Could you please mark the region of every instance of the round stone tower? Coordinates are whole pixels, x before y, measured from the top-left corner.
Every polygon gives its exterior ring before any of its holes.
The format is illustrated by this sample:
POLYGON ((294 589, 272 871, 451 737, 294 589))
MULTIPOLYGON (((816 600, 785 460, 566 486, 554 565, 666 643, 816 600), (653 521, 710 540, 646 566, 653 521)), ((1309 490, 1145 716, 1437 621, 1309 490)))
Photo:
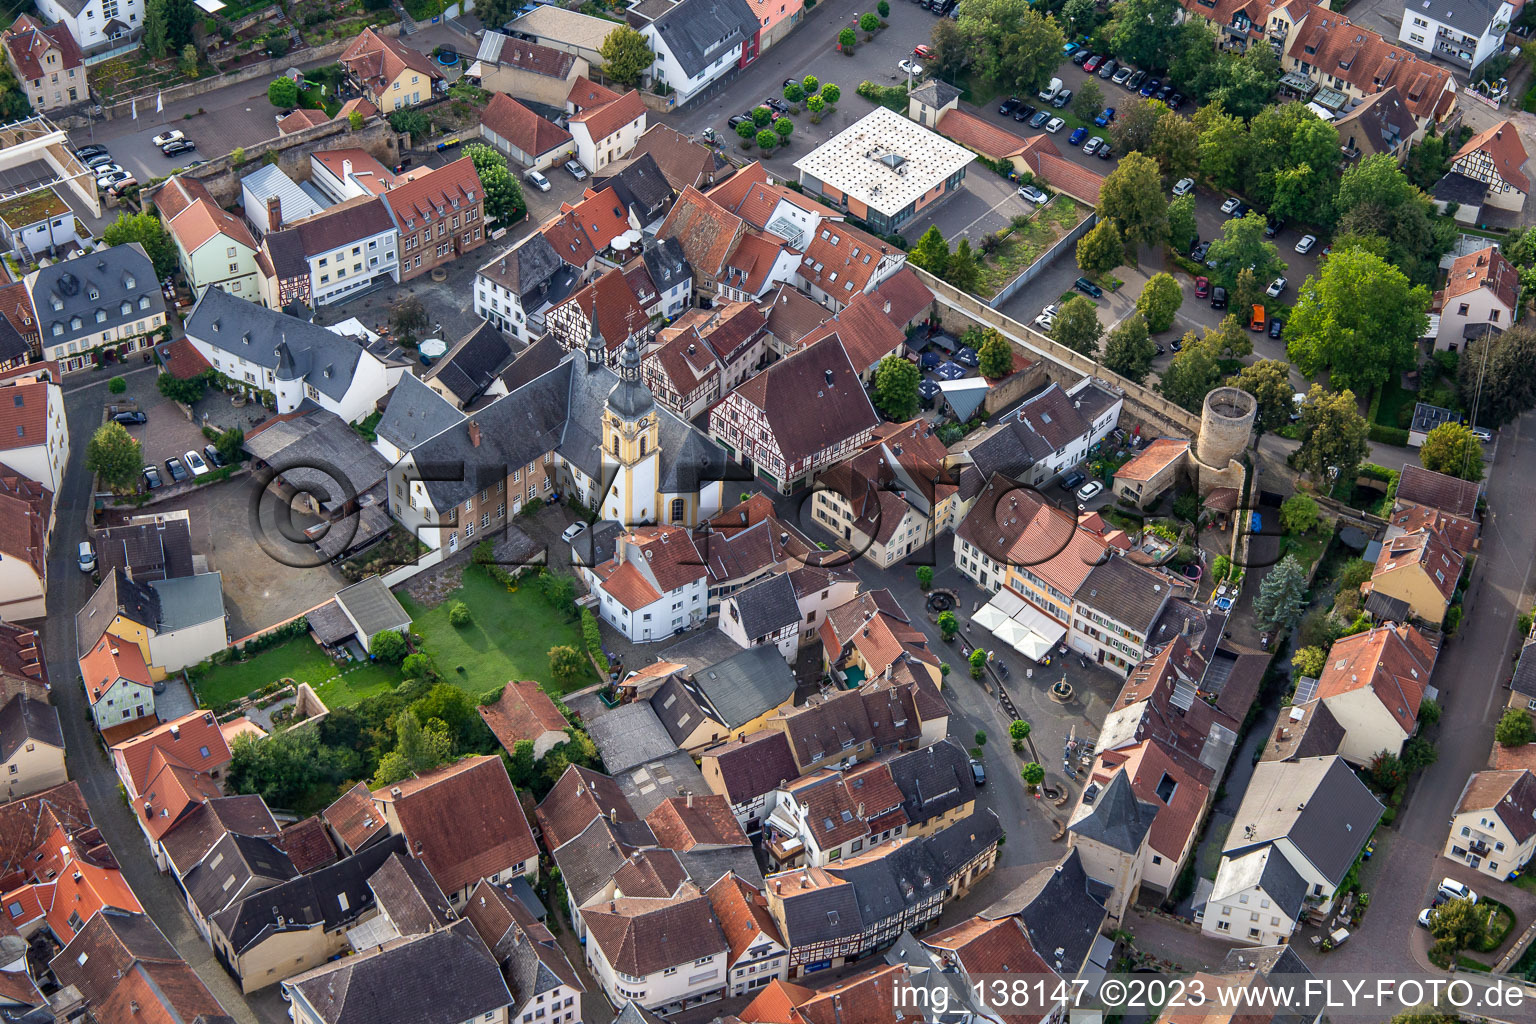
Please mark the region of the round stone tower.
POLYGON ((1201 464, 1218 469, 1226 467, 1231 460, 1239 457, 1248 443, 1253 427, 1257 405, 1253 396, 1235 387, 1220 387, 1210 392, 1205 399, 1196 451, 1196 457, 1201 464))

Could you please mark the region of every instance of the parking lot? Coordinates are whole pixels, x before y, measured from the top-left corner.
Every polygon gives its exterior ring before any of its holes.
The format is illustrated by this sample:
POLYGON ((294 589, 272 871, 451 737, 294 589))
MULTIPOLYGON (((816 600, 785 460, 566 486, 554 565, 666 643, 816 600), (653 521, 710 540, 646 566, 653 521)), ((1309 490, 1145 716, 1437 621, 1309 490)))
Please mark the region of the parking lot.
POLYGON ((931 226, 937 226, 945 239, 954 245, 962 238, 968 238, 974 251, 985 236, 1007 227, 1014 216, 1021 214, 1034 214, 1036 207, 1018 195, 1015 185, 980 164, 972 164, 967 170, 965 181, 952 195, 925 209, 903 228, 903 235, 914 244, 931 226))
POLYGON ((208 442, 202 433, 200 423, 191 422, 176 404, 162 396, 155 387, 156 374, 152 371, 128 376, 128 391, 112 400, 128 408, 134 407, 129 399, 136 400, 138 409, 146 414, 148 421, 141 425, 127 425, 126 429, 142 445, 145 464, 157 466, 161 477, 167 485, 171 482, 164 463, 167 459, 180 456, 189 450, 201 451, 208 442))

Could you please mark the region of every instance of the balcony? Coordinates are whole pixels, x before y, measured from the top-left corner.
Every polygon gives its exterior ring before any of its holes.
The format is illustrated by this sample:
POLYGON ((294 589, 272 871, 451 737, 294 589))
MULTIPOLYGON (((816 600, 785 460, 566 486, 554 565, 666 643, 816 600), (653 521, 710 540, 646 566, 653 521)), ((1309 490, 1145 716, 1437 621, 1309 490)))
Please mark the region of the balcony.
POLYGON ((1492 852, 1492 849, 1487 843, 1480 839, 1472 840, 1467 843, 1467 848, 1469 855, 1473 855, 1479 857, 1483 857, 1492 852))

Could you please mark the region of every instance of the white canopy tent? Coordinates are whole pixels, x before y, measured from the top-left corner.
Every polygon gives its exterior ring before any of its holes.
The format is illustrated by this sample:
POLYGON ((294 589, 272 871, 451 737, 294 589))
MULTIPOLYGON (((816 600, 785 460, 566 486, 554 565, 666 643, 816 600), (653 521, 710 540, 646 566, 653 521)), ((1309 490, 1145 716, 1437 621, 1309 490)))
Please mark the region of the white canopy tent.
POLYGON ((972 621, 989 630, 1001 641, 1032 660, 1040 661, 1063 640, 1066 631, 1064 627, 1023 600, 1019 595, 1005 588, 992 598, 990 602, 975 614, 972 621))

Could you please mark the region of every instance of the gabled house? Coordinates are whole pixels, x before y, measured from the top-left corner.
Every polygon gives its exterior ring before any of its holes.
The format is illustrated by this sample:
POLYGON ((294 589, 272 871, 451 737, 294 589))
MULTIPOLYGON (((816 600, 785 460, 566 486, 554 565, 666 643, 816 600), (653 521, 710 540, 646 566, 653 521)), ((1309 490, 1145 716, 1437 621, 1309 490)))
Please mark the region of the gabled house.
POLYGON ((0 522, 6 524, 0 530, 0 603, 0 611, 13 621, 22 621, 45 616, 48 592, 47 559, 53 521, 54 494, 40 483, 13 472, 0 463, 0 522))
POLYGON ((113 728, 155 717, 153 681, 137 644, 123 642, 110 633, 104 633, 78 661, 95 724, 99 731, 106 732, 113 728))
POLYGON ((142 0, 41 0, 36 9, 50 25, 64 25, 85 55, 95 55, 104 51, 130 47, 141 35, 145 22, 145 6, 142 0))
POLYGON ((794 758, 785 732, 772 729, 758 732, 746 739, 712 747, 701 754, 701 771, 712 792, 727 798, 738 821, 749 835, 758 834, 767 811, 767 798, 779 786, 799 776, 800 770, 794 758))
POLYGON ((509 754, 514 754, 517 743, 525 741, 532 743, 534 759, 539 760, 556 745, 567 742, 568 722, 550 697, 534 681, 510 681, 503 690, 500 699, 491 704, 480 704, 478 710, 486 725, 509 754))
POLYGON ((213 714, 205 711, 194 711, 111 747, 112 764, 131 802, 146 794, 156 775, 168 765, 205 775, 218 781, 233 756, 213 714))
POLYGON ((68 778, 64 757, 64 743, 57 709, 50 704, 18 692, 0 707, 0 778, 5 778, 7 799, 14 799, 64 784, 68 778))
POLYGON ((179 888, 184 894, 187 909, 195 926, 205 942, 212 942, 211 918, 249 895, 271 888, 297 876, 298 872, 287 855, 269 838, 227 833, 214 842, 202 859, 178 876, 179 888))
POLYGON ((774 871, 802 865, 824 867, 852 857, 880 843, 907 835, 910 823, 903 808, 904 798, 887 763, 874 762, 847 769, 823 769, 782 785, 768 796, 769 816, 766 820, 762 846, 774 871))
POLYGON ((981 913, 987 920, 1014 917, 1021 922, 1036 949, 1046 954, 1056 971, 1074 974, 1089 970, 1091 965, 1107 966, 1112 944, 1100 933, 1106 914, 1102 900, 1093 893, 1099 889, 1085 872, 1080 851, 1070 848, 1056 864, 1041 869, 981 913))
POLYGON ((1461 577, 1465 562, 1464 558, 1439 531, 1430 526, 1408 533, 1401 533, 1384 542, 1370 578, 1361 588, 1366 597, 1376 593, 1405 603, 1411 614, 1429 624, 1437 626, 1443 622, 1461 577))
POLYGON ((642 378, 661 404, 688 420, 696 417, 722 396, 762 369, 767 359, 766 315, 749 302, 724 302, 709 310, 687 310, 656 335, 657 344, 642 363, 642 378))
POLYGON ((1435 306, 1439 308, 1440 324, 1435 340, 1435 350, 1456 351, 1476 339, 1489 337, 1501 333, 1514 322, 1520 288, 1518 271, 1496 246, 1491 246, 1456 258, 1447 273, 1445 285, 1435 296, 1435 306))
POLYGON ((1288 942, 1296 922, 1306 915, 1320 922, 1332 911, 1339 887, 1369 840, 1384 808, 1341 757, 1331 756, 1258 763, 1228 835, 1214 886, 1205 908, 1202 931, 1207 935, 1259 946, 1288 942))
POLYGON ((687 187, 706 190, 734 174, 734 167, 716 155, 713 150, 666 125, 656 124, 648 128, 638 142, 630 159, 635 160, 647 155, 653 158, 674 191, 680 193, 687 187))
POLYGON ((207 573, 142 582, 129 579, 121 569, 113 569, 76 616, 77 656, 83 659, 105 637, 119 646, 135 646, 153 681, 203 660, 228 645, 220 573, 207 573))
POLYGON ((371 28, 365 28, 341 54, 338 61, 347 74, 348 84, 366 97, 381 111, 390 111, 417 105, 431 99, 442 76, 428 56, 406 45, 397 38, 376 32, 371 28))
POLYGON ((507 1024, 580 1024, 582 1017, 580 1002, 585 987, 549 929, 506 887, 482 881, 471 895, 463 913, 500 964, 514 997, 507 1016, 507 1024))
POLYGON ((473 756, 374 792, 371 800, 391 831, 406 835, 411 855, 422 860, 456 909, 483 878, 499 883, 518 877, 538 879, 538 849, 502 761, 496 756, 473 756))
POLYGON ((64 372, 81 369, 99 360, 103 349, 114 348, 118 359, 153 345, 153 337, 166 323, 165 302, 152 264, 140 243, 134 242, 102 249, 29 272, 25 279, 38 314, 44 357, 58 362, 64 372))
MULTIPOLYGON (((315 307, 348 300, 360 291, 399 280, 398 233, 383 199, 368 195, 348 199, 327 209, 268 231, 262 244, 270 260, 279 253, 298 253, 306 263, 308 303, 315 307)), ((274 274, 264 275, 267 306, 276 309, 284 305, 277 280, 290 274, 277 274, 274 258, 274 274)))
POLYGON ((513 349, 497 329, 488 323, 483 322, 474 326, 424 373, 421 380, 459 409, 470 408, 507 393, 502 375, 514 359, 513 349))
MULTIPOLYGON (((839 214, 839 221, 821 220, 807 237, 797 273, 799 284, 819 302, 835 312, 841 311, 859 295, 871 292, 906 266, 906 253, 842 221, 839 214)), ((861 375, 867 369, 861 365, 861 375)))
POLYGON ((612 188, 629 212, 632 223, 638 223, 647 234, 653 234, 670 209, 676 197, 676 192, 654 157, 647 153, 625 160, 621 167, 609 175, 596 177, 586 193, 595 194, 603 189, 612 188))
POLYGON ((1385 625, 1337 640, 1329 650, 1326 667, 1317 682, 1314 699, 1326 705, 1345 734, 1336 752, 1352 763, 1365 766, 1382 750, 1397 754, 1417 728, 1417 718, 1438 653, 1417 629, 1407 625, 1385 625))
POLYGON ((186 336, 193 346, 223 376, 267 395, 279 415, 296 411, 306 400, 352 424, 366 418, 404 371, 403 365, 387 363, 370 350, 327 329, 273 309, 268 309, 216 289, 205 290, 186 321, 186 336))
POLYGON ((726 971, 729 981, 726 993, 728 997, 748 994, 786 976, 788 951, 761 890, 732 872, 725 875, 705 892, 728 944, 726 971))
POLYGON ((645 1007, 662 1010, 719 998, 726 993, 730 948, 709 900, 692 881, 683 885, 675 896, 656 898, 622 896, 580 911, 588 936, 585 949, 589 968, 612 1004, 632 1000, 645 1007))
POLYGON ((148 916, 141 911, 107 908, 96 914, 48 963, 61 985, 76 989, 97 1018, 107 1024, 140 1020, 227 1021, 226 1011, 148 916))
POLYGON ((783 240, 792 248, 804 252, 824 220, 842 222, 843 216, 840 212, 773 179, 760 161, 754 161, 706 193, 713 202, 741 218, 758 231, 769 233, 783 240))
POLYGON ((642 33, 655 57, 649 71, 653 84, 666 85, 675 95, 677 104, 686 104, 693 96, 730 71, 747 66, 758 57, 761 27, 757 14, 746 0, 727 0, 718 4, 701 0, 679 0, 673 3, 637 6, 630 11, 631 26, 642 33))
POLYGON ((540 115, 508 94, 496 91, 480 116, 479 133, 482 139, 527 169, 542 171, 567 158, 574 146, 571 132, 540 115))
POLYGON ((1018 483, 1037 488, 1083 460, 1089 450, 1115 430, 1123 404, 1123 394, 1105 382, 1086 376, 1067 388, 1054 383, 1026 400, 1000 424, 966 447, 965 454, 987 479, 997 472, 1018 483))
POLYGON ((263 301, 261 281, 263 268, 257 241, 244 220, 222 209, 200 181, 177 174, 153 193, 153 201, 177 248, 179 263, 195 298, 211 286, 252 301, 263 301))
POLYGON ((796 677, 776 649, 769 646, 755 646, 686 676, 675 674, 666 680, 650 699, 651 705, 679 748, 695 753, 730 739, 740 740, 762 729, 768 718, 793 704, 796 677))
POLYGON ((544 334, 546 327, 545 314, 568 297, 581 280, 578 270, 565 262, 542 232, 534 232, 513 248, 493 258, 479 270, 475 280, 474 313, 527 345, 544 334))
POLYGON ((918 663, 920 671, 936 685, 939 659, 930 646, 926 634, 916 627, 889 591, 882 589, 861 594, 846 604, 830 610, 820 628, 824 664, 833 674, 854 685, 873 679, 893 680, 900 663, 918 663))
MULTIPOLYGON (((1113 778, 1124 774, 1140 809, 1150 805, 1154 810, 1146 838, 1145 856, 1139 867, 1138 885, 1165 894, 1171 892, 1200 832, 1200 826, 1211 799, 1211 790, 1197 775, 1168 755, 1154 738, 1127 747, 1099 752, 1088 774, 1088 781, 1078 809, 1091 808, 1094 802, 1088 798, 1087 787, 1098 786, 1102 794, 1113 778)), ((1094 866, 1100 859, 1084 848, 1085 865, 1094 866)))
MULTIPOLYGON (((1017 917, 1005 917, 991 920, 983 917, 973 918, 924 937, 921 943, 937 954, 938 961, 947 970, 958 971, 964 985, 974 991, 978 985, 985 986, 992 978, 1022 975, 1041 978, 1045 986, 1053 985, 1052 978, 1066 977, 1048 963, 1043 954, 1051 952, 1036 949, 1024 924, 1017 917)), ((1053 1024, 1066 1019, 1067 1008, 1058 1002, 1047 1012, 1005 1012, 1001 1006, 985 1016, 998 1024, 1053 1024)))
POLYGON ((1308 81, 1303 90, 1312 86, 1333 90, 1345 98, 1341 101, 1312 89, 1317 101, 1339 102, 1338 113, 1344 113, 1351 101, 1362 101, 1395 85, 1417 127, 1410 142, 1417 142, 1430 125, 1442 123, 1455 108, 1457 83, 1449 69, 1416 56, 1408 47, 1389 41, 1372 29, 1353 23, 1347 16, 1313 5, 1299 18, 1292 16, 1285 30, 1281 68, 1308 81))
POLYGON ((24 281, 15 281, 0 288, 0 318, 6 322, 0 326, 0 367, 11 370, 41 358, 41 339, 30 292, 24 281))
POLYGON ((718 204, 696 188, 690 185, 683 187, 660 229, 658 239, 676 239, 693 272, 695 292, 702 296, 717 294, 720 280, 726 275, 727 260, 739 240, 746 232, 746 221, 718 204))
POLYGON ((1334 123, 1339 132, 1346 168, 1374 155, 1388 155, 1400 163, 1407 159, 1411 141, 1417 133, 1417 126, 1401 95, 1398 87, 1394 85, 1366 98, 1334 123))
POLYGON ((0 37, 0 44, 4 47, 6 63, 14 74, 29 104, 35 111, 44 112, 68 107, 89 98, 87 72, 82 53, 67 21, 59 21, 48 27, 29 14, 21 14, 0 37))
MULTIPOLYGON (((0 381, 0 463, 15 474, 41 485, 50 493, 49 512, 62 485, 64 472, 69 459, 70 447, 62 390, 54 367, 54 373, 16 374, 0 381)), ((11 620, 23 617, 7 613, 4 618, 11 620)))
POLYGON ((841 311, 800 340, 801 347, 808 347, 825 337, 836 336, 841 342, 860 378, 867 385, 872 384, 875 371, 884 357, 901 353, 906 341, 905 332, 883 312, 880 301, 870 294, 856 293, 850 300, 834 304, 841 311))
POLYGON ((1452 157, 1451 169, 1433 188, 1433 197, 1442 212, 1452 200, 1460 204, 1455 214, 1457 221, 1475 224, 1488 208, 1516 215, 1523 209, 1531 182, 1524 169, 1527 154, 1515 125, 1507 119, 1471 137, 1452 157))
MULTIPOLYGON (((566 351, 586 349, 595 339, 603 341, 606 364, 616 368, 627 340, 633 336, 641 351, 648 347, 654 327, 620 267, 610 268, 547 312, 546 327, 566 351)), ((616 222, 609 237, 616 237, 625 229, 616 222)))
POLYGON ((1501 880, 1524 868, 1536 851, 1536 775, 1527 769, 1477 772, 1470 776, 1456 805, 1443 855, 1473 867, 1493 878, 1501 880))
POLYGON ((758 582, 722 599, 717 623, 720 630, 743 647, 774 647, 784 661, 791 665, 795 663, 799 649, 799 629, 802 619, 794 585, 790 573, 781 573, 758 582))
POLYGON ((360 197, 381 195, 395 184, 395 175, 366 150, 358 148, 322 150, 310 154, 310 182, 333 202, 338 203, 360 197))
POLYGON ((1500 51, 1519 7, 1508 0, 1482 0, 1469 4, 1444 3, 1420 3, 1405 3, 1400 22, 1399 40, 1469 72, 1500 51))
POLYGON ((829 336, 753 376, 709 411, 709 433, 732 460, 746 466, 773 489, 787 494, 809 483, 824 467, 865 446, 880 421, 841 342, 829 336))
POLYGON ((720 298, 732 301, 759 302, 772 287, 792 280, 798 268, 800 253, 772 236, 748 232, 740 237, 725 261, 722 274, 717 283, 717 291, 720 298))
POLYGON ((576 83, 582 81, 590 69, 588 61, 578 54, 563 47, 545 45, 499 31, 487 30, 481 38, 475 60, 480 68, 480 86, 494 93, 519 96, 551 108, 559 108, 576 83))
POLYGON ((400 234, 400 281, 410 280, 481 246, 487 239, 484 222, 484 194, 472 161, 465 157, 398 184, 383 196, 400 234))
POLYGON ((1079 852, 1087 875, 1111 890, 1105 902, 1109 918, 1118 923, 1138 894, 1147 858, 1147 842, 1154 820, 1161 809, 1160 805, 1141 798, 1135 791, 1127 773, 1117 772, 1101 783, 1089 778, 1067 825, 1071 845, 1079 852))
POLYGON ((577 161, 590 172, 595 174, 606 169, 615 162, 627 158, 646 129, 647 110, 637 90, 631 90, 615 98, 582 107, 567 118, 568 130, 575 149, 577 161))

